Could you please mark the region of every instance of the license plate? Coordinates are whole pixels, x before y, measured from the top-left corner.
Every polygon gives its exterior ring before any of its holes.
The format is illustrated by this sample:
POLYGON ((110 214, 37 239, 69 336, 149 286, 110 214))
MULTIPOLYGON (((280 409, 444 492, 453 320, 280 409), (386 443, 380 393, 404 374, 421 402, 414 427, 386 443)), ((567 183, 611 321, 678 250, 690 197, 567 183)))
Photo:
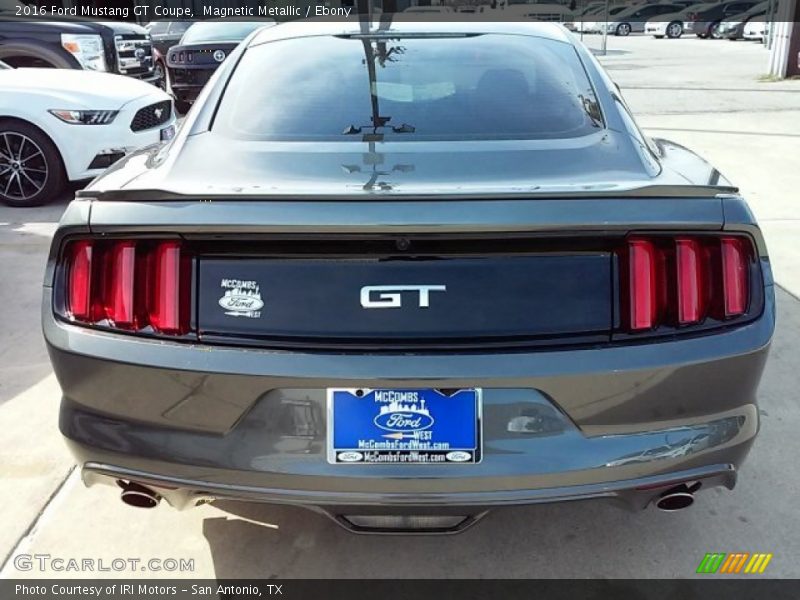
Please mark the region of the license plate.
POLYGON ((160 137, 161 141, 169 141, 175 136, 176 130, 174 125, 171 125, 162 129, 160 133, 160 137))
POLYGON ((442 391, 433 389, 328 389, 328 461, 337 464, 474 464, 481 460, 481 395, 479 389, 467 389, 442 391))

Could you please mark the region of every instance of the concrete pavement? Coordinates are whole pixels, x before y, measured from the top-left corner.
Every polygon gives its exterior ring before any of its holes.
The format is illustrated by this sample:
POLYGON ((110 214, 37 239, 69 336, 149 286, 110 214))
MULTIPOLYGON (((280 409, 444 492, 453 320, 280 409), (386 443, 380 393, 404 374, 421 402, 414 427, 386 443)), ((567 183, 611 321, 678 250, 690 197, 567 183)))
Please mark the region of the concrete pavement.
POLYGON ((0 330, 0 499, 4 507, 0 541, 3 577, 93 576, 89 573, 17 570, 13 556, 38 553, 65 558, 115 559, 120 557, 193 559, 194 571, 176 572, 129 570, 93 573, 98 576, 300 577, 690 577, 705 552, 774 552, 769 576, 798 577, 800 517, 795 505, 799 484, 800 418, 796 389, 800 389, 800 252, 798 193, 800 189, 800 82, 768 83, 757 81, 766 63, 766 53, 755 44, 632 37, 610 40, 611 55, 603 59, 647 133, 675 140, 697 150, 740 186, 764 225, 778 283, 790 292, 778 292, 779 326, 761 390, 762 431, 735 491, 717 490, 700 495, 694 509, 672 515, 651 511, 632 515, 600 502, 521 508, 496 512, 459 537, 388 538, 348 534, 325 518, 300 509, 227 502, 179 513, 163 505, 152 511, 138 511, 122 505, 114 488, 84 489, 56 430, 57 384, 50 373, 38 326, 41 274, 50 232, 64 204, 22 211, 0 207, 0 330))

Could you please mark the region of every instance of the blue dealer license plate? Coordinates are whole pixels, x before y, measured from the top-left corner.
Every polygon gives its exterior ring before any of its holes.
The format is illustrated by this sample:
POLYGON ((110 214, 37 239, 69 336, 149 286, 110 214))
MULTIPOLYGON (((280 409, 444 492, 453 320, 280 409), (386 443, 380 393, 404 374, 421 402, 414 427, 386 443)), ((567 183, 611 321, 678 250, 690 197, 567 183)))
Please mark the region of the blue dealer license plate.
POLYGON ((328 389, 328 461, 337 464, 413 464, 478 463, 481 458, 481 406, 480 389, 469 389, 441 391, 432 389, 328 389))

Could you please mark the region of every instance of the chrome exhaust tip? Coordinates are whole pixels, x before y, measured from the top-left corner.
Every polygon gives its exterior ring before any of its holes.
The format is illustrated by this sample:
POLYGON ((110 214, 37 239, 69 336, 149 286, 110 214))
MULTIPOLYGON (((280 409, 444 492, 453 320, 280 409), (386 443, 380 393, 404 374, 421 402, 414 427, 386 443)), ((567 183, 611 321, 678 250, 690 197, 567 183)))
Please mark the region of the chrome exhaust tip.
POLYGON ((131 482, 117 481, 122 489, 121 496, 121 500, 126 504, 133 507, 146 509, 155 508, 161 500, 161 496, 153 490, 135 482, 131 482))
POLYGON ((666 491, 656 500, 655 505, 657 509, 667 512, 674 512, 688 508, 694 503, 694 494, 685 486, 679 486, 666 491))

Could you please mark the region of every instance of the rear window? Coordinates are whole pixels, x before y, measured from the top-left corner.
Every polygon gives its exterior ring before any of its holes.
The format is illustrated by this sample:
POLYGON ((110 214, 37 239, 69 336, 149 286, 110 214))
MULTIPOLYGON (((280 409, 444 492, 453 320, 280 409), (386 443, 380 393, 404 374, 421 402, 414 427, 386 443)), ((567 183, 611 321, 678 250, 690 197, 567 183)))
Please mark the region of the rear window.
POLYGON ((248 49, 235 71, 220 104, 213 129, 237 139, 360 141, 366 133, 399 140, 458 140, 562 138, 584 136, 603 126, 592 87, 574 48, 566 43, 527 36, 489 34, 467 37, 368 39, 345 37, 311 37, 267 43, 248 49))

